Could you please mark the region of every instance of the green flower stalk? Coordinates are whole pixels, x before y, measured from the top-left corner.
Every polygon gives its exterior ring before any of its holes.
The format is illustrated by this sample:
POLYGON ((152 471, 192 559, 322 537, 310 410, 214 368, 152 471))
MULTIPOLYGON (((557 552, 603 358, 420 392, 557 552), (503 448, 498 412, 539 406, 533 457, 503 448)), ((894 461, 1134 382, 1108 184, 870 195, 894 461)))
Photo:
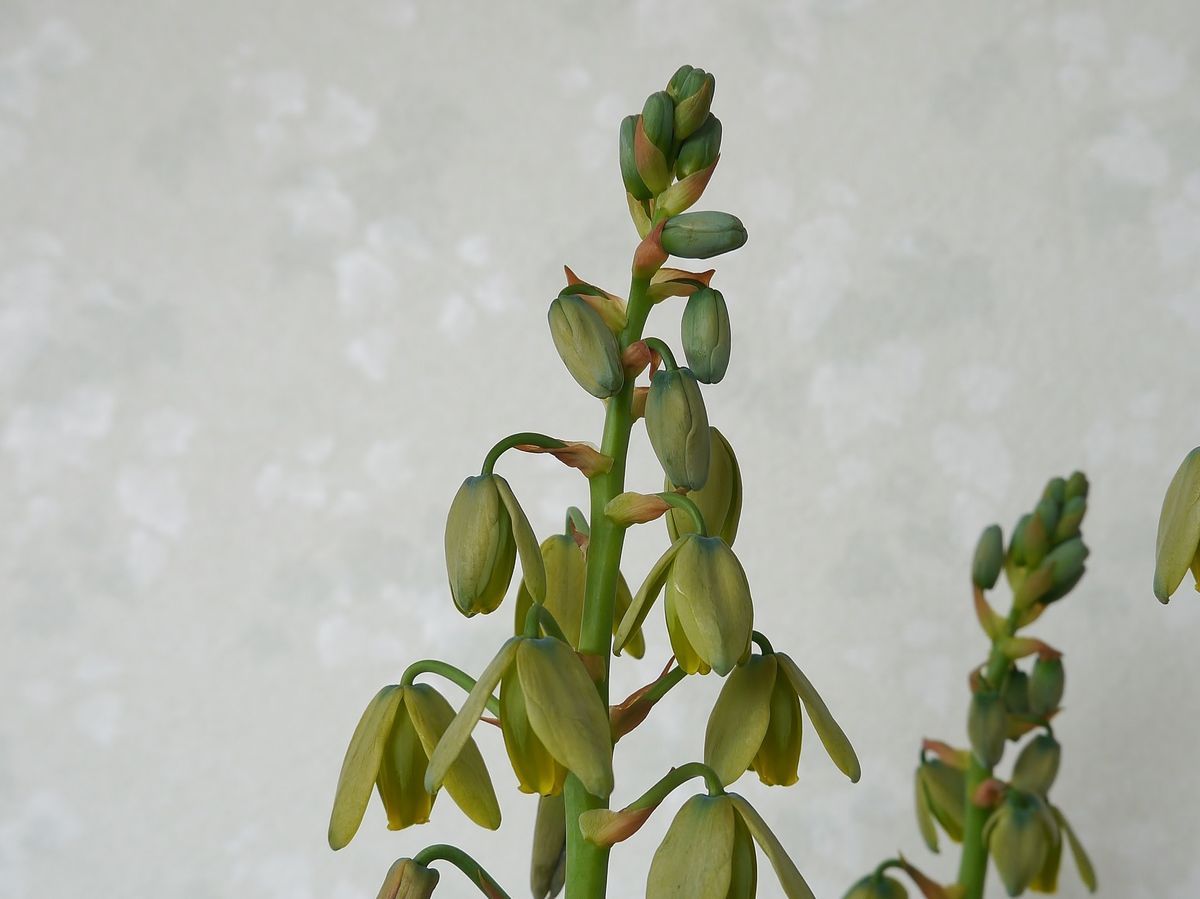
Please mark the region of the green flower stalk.
MULTIPOLYGON (((384 687, 370 703, 350 741, 335 796, 328 839, 336 850, 354 838, 377 791, 388 827, 407 831, 429 820, 442 786, 473 821, 490 830, 500 825, 499 806, 473 731, 482 719, 499 727, 518 791, 538 797, 529 872, 534 899, 598 899, 608 892, 610 851, 633 834, 667 796, 691 778, 703 776, 709 793, 687 800, 655 854, 645 891, 650 898, 751 899, 757 892, 760 850, 790 899, 811 899, 812 893, 777 837, 746 800, 723 789, 751 768, 765 784, 796 783, 805 717, 839 768, 856 781, 860 765, 851 744, 798 664, 753 630, 756 618, 747 574, 731 547, 743 513, 741 469, 728 438, 709 422, 702 386, 721 383, 729 371, 731 325, 724 294, 711 283, 716 272, 669 267, 669 258, 706 259, 743 247, 748 235, 739 218, 725 212, 689 210, 701 201, 721 156, 722 125, 713 113, 715 78, 703 70, 685 65, 617 128, 616 162, 634 229, 629 292, 623 297, 565 270, 567 283, 548 305, 548 333, 567 372, 590 401, 602 401, 603 424, 596 444, 523 431, 501 438, 485 455, 479 472, 464 479, 450 505, 443 539, 450 601, 468 620, 498 610, 510 592, 519 561, 512 633, 476 679, 437 659, 413 662, 398 685, 384 687), (615 751, 626 734, 651 722, 653 710, 688 676, 711 674, 728 679, 709 721, 703 761, 675 766, 641 797, 613 811, 615 751), (584 479, 590 500, 586 509, 569 508, 564 531, 539 540, 509 483, 496 470, 509 450, 553 456, 584 479), (632 596, 620 566, 627 531, 664 516, 670 544, 632 596), (653 653, 669 660, 658 678, 613 705, 609 693, 615 656, 653 653), (666 488, 658 493, 627 489, 625 479, 633 431, 642 421, 666 488), (682 303, 681 355, 650 329, 653 311, 672 302, 682 303), (457 713, 431 686, 414 680, 421 675, 440 675, 468 692, 457 713), (665 639, 642 633, 642 624, 660 594, 664 596, 665 639)), ((384 899, 426 899, 439 884, 438 862, 456 867, 485 897, 509 896, 476 860, 459 847, 437 844, 394 863, 379 894, 384 899)), ((625 896, 639 891, 623 884, 613 891, 625 896)))

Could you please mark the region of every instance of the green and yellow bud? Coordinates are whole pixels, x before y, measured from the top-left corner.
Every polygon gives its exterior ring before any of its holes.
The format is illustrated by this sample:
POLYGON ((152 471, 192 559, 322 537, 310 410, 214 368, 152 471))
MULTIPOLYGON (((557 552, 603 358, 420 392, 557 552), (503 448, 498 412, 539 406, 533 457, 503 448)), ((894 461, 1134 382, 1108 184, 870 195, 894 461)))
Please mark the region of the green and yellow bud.
POLYGON ((1047 795, 1056 778, 1061 760, 1061 746, 1051 734, 1043 733, 1027 743, 1018 756, 1011 779, 1012 786, 1016 789, 1037 794, 1043 797, 1047 795))
POLYGON ((1155 596, 1165 604, 1177 589, 1190 567, 1196 582, 1196 589, 1200 591, 1200 447, 1196 447, 1186 456, 1172 479, 1165 495, 1158 525, 1153 589, 1155 596))
POLYGON ((1080 496, 1074 496, 1066 501, 1052 535, 1052 542, 1058 544, 1073 538, 1079 534, 1081 524, 1086 512, 1086 497, 1080 496))
POLYGON ((1061 657, 1047 658, 1039 657, 1035 662, 1029 680, 1028 690, 1029 702, 1029 712, 1036 717, 1044 718, 1058 709, 1063 696, 1065 685, 1065 673, 1061 657))
POLYGON ((539 797, 533 836, 530 875, 530 886, 534 899, 554 899, 561 891, 565 883, 566 848, 565 803, 562 794, 539 797))
POLYGON ((722 380, 728 367, 731 345, 731 331, 728 311, 721 291, 706 287, 694 292, 688 299, 681 322, 681 338, 688 364, 699 381, 708 384, 718 383, 722 380))
POLYGON ((686 368, 659 371, 652 380, 645 410, 646 429, 653 449, 667 477, 679 488, 698 490, 704 487, 708 476, 711 453, 709 427, 705 404, 695 374, 686 368))
POLYGON ((992 691, 979 691, 972 695, 968 717, 968 733, 972 749, 980 763, 989 768, 994 767, 1002 757, 1008 729, 1007 718, 1007 711, 1000 695, 992 691))
POLYGON ((645 102, 641 116, 646 138, 670 161, 675 135, 674 131, 675 103, 666 91, 659 91, 649 96, 645 102))
POLYGON ((567 295, 555 298, 550 305, 548 317, 553 342, 567 369, 580 386, 593 396, 603 399, 615 395, 624 385, 624 373, 619 346, 616 337, 597 312, 579 295, 567 295))
POLYGON ((907 899, 908 893, 903 884, 895 879, 884 874, 874 874, 864 877, 859 881, 845 894, 844 899, 907 899))
POLYGON ((634 200, 641 201, 652 199, 654 195, 642 179, 638 169, 635 153, 635 137, 639 116, 630 114, 624 118, 620 126, 619 139, 619 162, 622 178, 626 191, 634 200))
POLYGON ((715 77, 699 69, 693 69, 678 87, 675 95, 674 120, 674 135, 676 140, 684 141, 701 127, 709 115, 715 90, 715 77))
POLYGON ((376 899, 430 899, 441 877, 437 871, 420 864, 409 858, 402 858, 393 863, 378 894, 376 899))
POLYGON ((747 232, 740 220, 734 216, 721 212, 686 212, 667 219, 661 234, 661 245, 668 254, 683 258, 708 258, 735 250, 746 244, 747 232))
POLYGON ((635 123, 633 139, 634 159, 639 177, 653 195, 661 194, 670 186, 672 179, 672 167, 668 154, 653 142, 647 133, 644 118, 639 115, 635 123))
MULTIPOLYGON (((339 780, 329 827, 329 843, 336 851, 349 843, 359 828, 373 787, 377 789, 386 810, 389 830, 397 830, 428 821, 438 790, 427 788, 424 782, 430 755, 455 716, 450 705, 432 686, 420 684, 384 687, 368 705, 350 741, 339 780)), ((473 821, 491 830, 500 826, 500 810, 481 754, 469 734, 443 780, 453 799, 473 821)))
POLYGON ((1064 492, 1064 500, 1067 501, 1075 497, 1079 497, 1086 498, 1089 490, 1089 484, 1085 475, 1079 471, 1075 471, 1067 480, 1064 492))
POLYGON ((1050 574, 1050 589, 1038 600, 1047 605, 1065 596, 1080 581, 1085 569, 1085 562, 1090 552, 1080 537, 1074 537, 1053 548, 1044 558, 1041 567, 1048 570, 1050 574))
POLYGON ((1066 480, 1057 476, 1050 479, 1047 483, 1042 495, 1042 499, 1051 501, 1056 507, 1060 506, 1065 502, 1066 496, 1066 480))
POLYGON ((1045 803, 1036 795, 1009 789, 1003 803, 989 818, 984 827, 983 835, 1009 896, 1017 896, 1030 885, 1043 869, 1047 854, 1057 837, 1057 828, 1045 803))
POLYGON ((999 525, 994 524, 984 529, 977 542, 972 564, 972 579, 975 586, 984 590, 993 588, 1003 567, 1004 553, 1002 532, 999 525))
POLYGON ((535 732, 530 722, 523 686, 515 665, 506 672, 500 683, 500 712, 499 719, 506 750, 520 790, 525 793, 553 796, 561 794, 568 770, 551 755, 535 732))
POLYGON ((1019 668, 1014 667, 1009 673, 1002 689, 1002 696, 1004 705, 1010 714, 1021 715, 1029 714, 1030 710, 1029 689, 1029 676, 1019 668))
POLYGON ((681 667, 689 674, 715 671, 722 676, 728 675, 749 652, 753 623, 753 610, 748 581, 740 562, 726 543, 718 537, 706 537, 693 534, 683 538, 665 579, 666 594, 665 605, 671 644, 681 667))
POLYGON ((713 165, 719 156, 722 137, 722 127, 718 118, 710 114, 701 126, 689 137, 682 144, 677 155, 675 166, 676 177, 682 180, 713 165))
MULTIPOLYGON (((717 428, 710 426, 710 458, 707 478, 703 488, 689 491, 687 495, 697 506, 707 527, 731 546, 736 536, 742 505, 742 479, 737 460, 730 444, 717 428)), ((669 535, 673 542, 681 536, 695 531, 695 524, 685 510, 672 508, 665 517, 669 535)), ((665 481, 665 491, 672 492, 678 489, 668 476, 665 481)))
POLYGON ((500 604, 509 586, 515 565, 516 545, 510 518, 500 495, 496 475, 480 475, 467 478, 460 487, 452 503, 448 516, 445 535, 445 552, 451 592, 456 607, 467 617, 494 611, 500 604))

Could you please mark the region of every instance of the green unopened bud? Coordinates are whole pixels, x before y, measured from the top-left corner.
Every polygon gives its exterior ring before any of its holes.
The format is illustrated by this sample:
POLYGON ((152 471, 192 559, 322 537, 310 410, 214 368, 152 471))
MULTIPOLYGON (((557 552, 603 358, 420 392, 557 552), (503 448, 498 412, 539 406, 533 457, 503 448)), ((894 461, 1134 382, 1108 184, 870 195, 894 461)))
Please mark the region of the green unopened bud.
POLYGON ((659 371, 652 380, 645 411, 646 428, 653 449, 667 477, 678 487, 694 490, 704 487, 707 480, 711 455, 708 418, 696 376, 687 368, 659 371))
POLYGON ((1039 658, 1034 664, 1029 681, 1029 710, 1032 715, 1042 718, 1054 712, 1060 706, 1065 686, 1065 673, 1061 658, 1039 658))
POLYGON ((675 103, 667 92, 661 91, 650 95, 645 102, 642 113, 642 120, 646 138, 670 161, 675 136, 674 129, 675 103))
POLYGON ((1041 520, 1048 540, 1055 530, 1059 520, 1061 505, 1050 498, 1043 498, 1035 508, 1035 516, 1041 520))
POLYGON ((681 180, 712 165, 717 159, 720 152, 722 136, 722 127, 718 118, 710 114, 701 126, 682 143, 676 158, 675 171, 676 177, 681 180))
POLYGON ((635 114, 624 117, 620 127, 619 138, 619 161, 622 178, 627 193, 637 200, 647 200, 653 198, 654 194, 645 184, 638 170, 635 154, 635 133, 639 117, 635 114))
POLYGON ((845 895, 844 899, 905 899, 908 895, 906 888, 898 881, 884 874, 867 875, 856 883, 845 895))
POLYGON ((531 891, 535 899, 553 899, 562 891, 565 881, 566 845, 565 812, 564 797, 560 794, 553 796, 543 796, 539 798, 533 834, 530 879, 531 891))
POLYGON ((517 549, 510 517, 502 500, 495 475, 480 475, 467 478, 456 493, 448 515, 445 536, 445 553, 451 593, 456 606, 467 617, 494 611, 500 604, 508 588, 514 569, 517 549))
POLYGON ((688 299, 681 323, 681 338, 689 366, 699 381, 708 384, 718 383, 722 380, 728 367, 731 345, 731 336, 729 315, 722 293, 707 286, 695 291, 688 299))
POLYGON ((1016 789, 1037 794, 1045 798, 1056 778, 1061 760, 1061 746, 1051 734, 1043 733, 1031 740, 1021 751, 1014 766, 1011 784, 1016 789))
POLYGON ((751 899, 755 895, 756 877, 755 853, 749 830, 727 795, 711 796, 697 795, 686 801, 672 821, 652 860, 646 886, 646 899, 666 899, 670 897, 710 897, 714 899, 751 899))
POLYGON ((983 590, 991 589, 995 585, 1003 566, 1004 553, 1002 532, 999 525, 993 524, 982 531, 977 543, 972 564, 972 579, 975 586, 983 590))
POLYGON ((1007 734, 1007 711, 1000 696, 993 691, 981 691, 973 694, 968 715, 968 733, 973 751, 980 762, 987 768, 994 767, 1002 757, 1007 734))
POLYGON ((1010 540, 1010 546, 1009 550, 1012 561, 1016 566, 1026 566, 1025 547, 1025 532, 1032 517, 1029 513, 1021 516, 1013 530, 1010 540))
MULTIPOLYGON (((742 505, 742 479, 736 457, 729 443, 716 427, 710 427, 710 459, 707 479, 702 489, 689 491, 688 496, 697 506, 707 527, 731 546, 736 536, 742 505)), ((695 531, 695 524, 685 510, 672 508, 665 516, 669 535, 673 543, 681 536, 695 531)), ((664 490, 674 492, 677 486, 667 476, 664 490)))
POLYGON ((708 258, 738 249, 746 243, 747 233, 740 220, 729 214, 721 212, 688 212, 669 218, 664 226, 661 237, 662 247, 668 254, 683 258, 708 258))
POLYGON ((695 67, 686 64, 679 67, 669 81, 666 88, 667 93, 675 100, 679 100, 682 95, 683 86, 691 74, 696 71, 695 67))
POLYGON ((1066 501, 1052 535, 1052 542, 1058 544, 1078 535, 1080 530, 1080 526, 1086 512, 1086 498, 1082 496, 1075 496, 1066 501))
POLYGON ((749 587, 744 570, 733 551, 718 537, 703 537, 693 534, 682 539, 666 577, 665 607, 671 644, 681 668, 690 674, 715 671, 722 676, 728 675, 749 652, 753 621, 753 610, 749 587))
POLYGON ((1075 471, 1067 480, 1064 495, 1064 500, 1069 500, 1075 497, 1087 497, 1089 489, 1089 484, 1085 475, 1079 471, 1075 471))
POLYGON ((1066 481, 1061 477, 1053 477, 1048 481, 1043 493, 1043 499, 1048 499, 1056 506, 1060 506, 1065 502, 1066 496, 1066 481))
POLYGON ((1081 538, 1075 537, 1060 544, 1047 554, 1042 564, 1050 570, 1050 593, 1040 600, 1047 604, 1064 595, 1081 577, 1089 551, 1081 538))
POLYGON ((1039 874, 1056 833, 1049 811, 1042 800, 1034 795, 1010 789, 1003 804, 990 817, 984 827, 984 838, 1009 896, 1016 896, 1023 892, 1039 874))
POLYGON ((430 899, 441 877, 437 871, 420 864, 410 858, 402 858, 393 863, 378 894, 376 899, 430 899))
POLYGON ((695 68, 685 79, 679 89, 674 110, 674 135, 676 140, 684 140, 696 131, 705 121, 709 114, 715 90, 715 76, 695 68))
POLYGON ((624 373, 619 346, 615 336, 597 312, 579 295, 559 296, 551 303, 548 316, 551 333, 555 347, 571 375, 588 393, 599 398, 607 398, 619 392, 624 383, 624 373))
POLYGON ((1029 676, 1023 671, 1014 667, 1005 681, 1002 694, 1005 707, 1011 714, 1024 715, 1030 712, 1029 693, 1029 676))
MULTIPOLYGON (((1188 570, 1192 567, 1194 578, 1200 570, 1200 518, 1200 447, 1196 447, 1186 456, 1172 479, 1165 495, 1159 521, 1156 545, 1156 559, 1153 587, 1155 596, 1165 604, 1179 586, 1188 570)), ((1200 591, 1200 579, 1195 585, 1200 591)))
POLYGON ((1045 557, 1050 547, 1049 534, 1045 521, 1036 510, 1027 518, 1022 534, 1022 554, 1025 566, 1032 568, 1040 564, 1045 557))
POLYGON ((935 758, 922 763, 918 771, 918 778, 926 793, 928 809, 953 841, 962 842, 965 822, 966 779, 963 771, 935 758))

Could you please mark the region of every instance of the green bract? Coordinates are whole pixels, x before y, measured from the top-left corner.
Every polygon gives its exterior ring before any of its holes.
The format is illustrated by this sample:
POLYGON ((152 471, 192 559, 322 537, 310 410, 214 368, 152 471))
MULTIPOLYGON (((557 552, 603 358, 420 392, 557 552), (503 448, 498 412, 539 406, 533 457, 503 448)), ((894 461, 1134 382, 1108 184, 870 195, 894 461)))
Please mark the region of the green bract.
POLYGON ((695 375, 687 368, 659 371, 654 377, 646 402, 646 429, 653 449, 667 477, 678 487, 697 491, 704 486, 708 475, 710 456, 709 424, 705 407, 695 375))
POLYGON ((666 578, 665 612, 672 649, 680 666, 688 673, 706 673, 712 669, 724 677, 749 652, 753 615, 749 586, 742 566, 728 546, 720 538, 692 535, 683 538, 666 578))
POLYGON ((661 236, 662 247, 668 254, 682 258, 703 259, 726 253, 738 249, 746 243, 747 233, 740 220, 734 216, 721 212, 686 212, 668 219, 663 228, 661 236))
POLYGON ((569 372, 579 385, 596 398, 609 398, 620 391, 624 381, 620 350, 615 336, 600 316, 580 295, 557 296, 551 303, 548 315, 551 333, 555 347, 569 372))
POLYGON ((705 287, 695 291, 688 299, 681 322, 682 340, 689 367, 699 381, 709 385, 722 381, 728 367, 731 345, 729 314, 722 294, 714 289, 705 287))
MULTIPOLYGON (((697 490, 690 490, 687 495, 697 506, 708 529, 732 546, 736 535, 742 507, 742 479, 736 457, 730 444, 717 428, 709 426, 710 458, 707 478, 703 487, 697 490)), ((671 541, 696 530, 690 515, 682 510, 673 508, 664 516, 671 541)), ((665 491, 674 492, 679 488, 666 476, 665 491)))

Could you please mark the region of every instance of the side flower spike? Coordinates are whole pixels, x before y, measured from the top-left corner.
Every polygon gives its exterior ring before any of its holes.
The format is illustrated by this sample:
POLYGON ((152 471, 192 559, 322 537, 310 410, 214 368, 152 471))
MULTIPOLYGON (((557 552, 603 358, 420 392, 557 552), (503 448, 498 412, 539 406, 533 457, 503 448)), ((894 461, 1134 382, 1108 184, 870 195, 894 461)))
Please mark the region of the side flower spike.
POLYGON ((830 757, 852 782, 857 782, 862 771, 852 746, 809 681, 787 655, 772 652, 753 656, 729 675, 709 718, 705 739, 704 762, 714 770, 726 785, 736 781, 746 770, 754 770, 765 785, 790 785, 796 782, 802 739, 801 703, 805 709, 830 757))
POLYGON ((524 579, 532 595, 540 602, 545 596, 545 572, 536 537, 508 482, 502 477, 493 473, 485 473, 465 479, 454 498, 447 519, 444 543, 449 584, 455 605, 465 617, 493 612, 500 604, 508 589, 514 569, 516 556, 520 555, 524 579))
MULTIPOLYGON (((447 700, 429 685, 416 684, 408 686, 386 686, 369 703, 350 741, 339 778, 328 832, 329 845, 336 850, 348 844, 359 829, 373 786, 377 789, 388 816, 388 829, 397 830, 428 821, 438 788, 427 788, 423 783, 430 755, 455 716, 447 700)), ((492 830, 500 825, 500 810, 484 761, 474 742, 468 737, 450 768, 445 773, 445 786, 457 804, 474 822, 492 830)))
POLYGON ((591 794, 605 797, 613 790, 612 741, 607 712, 581 660, 568 645, 554 638, 513 637, 506 641, 482 675, 432 753, 424 778, 427 790, 439 787, 470 740, 470 735, 486 705, 487 697, 504 680, 520 692, 519 711, 509 695, 509 714, 505 715, 505 692, 502 685, 500 723, 513 766, 524 790, 555 792, 555 778, 548 780, 538 750, 543 749, 554 762, 576 775, 591 794), (527 783, 525 772, 531 768, 538 773, 535 784, 527 783), (535 748, 529 741, 530 734, 539 741, 535 748))

